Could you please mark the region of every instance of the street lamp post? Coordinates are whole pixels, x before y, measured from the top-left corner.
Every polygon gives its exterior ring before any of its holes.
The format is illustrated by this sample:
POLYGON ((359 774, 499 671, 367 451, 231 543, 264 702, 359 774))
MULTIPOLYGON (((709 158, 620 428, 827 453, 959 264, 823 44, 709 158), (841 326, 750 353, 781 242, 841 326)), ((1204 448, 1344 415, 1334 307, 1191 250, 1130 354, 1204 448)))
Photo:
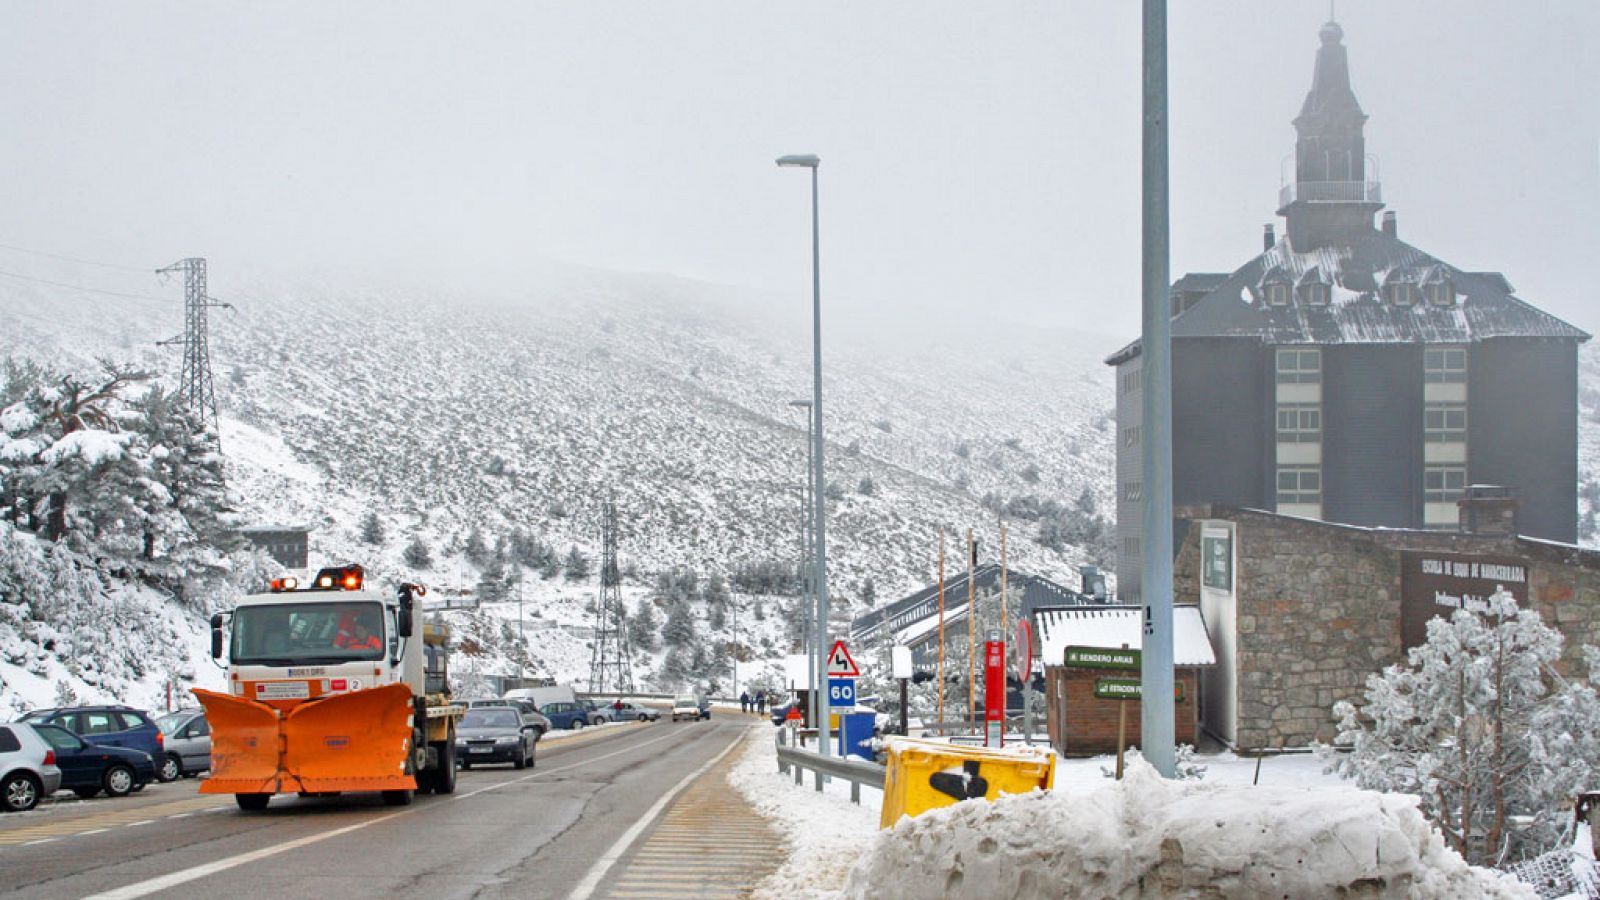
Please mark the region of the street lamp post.
POLYGON ((810 489, 810 474, 812 470, 812 421, 810 413, 813 404, 810 399, 789 401, 789 407, 804 410, 806 415, 805 436, 806 456, 801 488, 800 545, 800 573, 802 616, 802 647, 806 648, 809 689, 807 707, 808 717, 813 723, 817 721, 817 659, 812 649, 814 644, 812 619, 815 611, 809 588, 811 582, 812 550, 810 527, 813 500, 810 489))
MULTIPOLYGON (((812 402, 812 486, 815 552, 816 632, 816 652, 817 680, 813 686, 818 697, 816 725, 818 730, 819 752, 824 756, 830 756, 830 705, 826 688, 822 682, 826 677, 828 646, 828 590, 826 578, 825 508, 822 383, 820 289, 820 238, 818 204, 818 173, 820 158, 813 154, 783 156, 776 161, 779 166, 806 168, 811 171, 813 275, 813 344, 814 386, 812 402)), ((817 788, 821 790, 822 776, 819 771, 817 788)))

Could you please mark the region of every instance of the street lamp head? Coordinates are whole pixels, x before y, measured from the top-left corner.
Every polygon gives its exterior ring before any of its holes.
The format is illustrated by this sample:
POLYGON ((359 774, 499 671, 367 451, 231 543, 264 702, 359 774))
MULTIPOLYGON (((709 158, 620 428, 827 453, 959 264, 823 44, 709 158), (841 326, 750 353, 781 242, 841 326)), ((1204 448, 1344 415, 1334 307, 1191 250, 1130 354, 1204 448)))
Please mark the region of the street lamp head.
POLYGON ((816 169, 820 163, 820 157, 814 154, 798 154, 779 157, 776 162, 779 167, 802 167, 816 169))
POLYGON ((811 408, 814 403, 810 400, 792 400, 788 402, 789 407, 802 408, 811 408))

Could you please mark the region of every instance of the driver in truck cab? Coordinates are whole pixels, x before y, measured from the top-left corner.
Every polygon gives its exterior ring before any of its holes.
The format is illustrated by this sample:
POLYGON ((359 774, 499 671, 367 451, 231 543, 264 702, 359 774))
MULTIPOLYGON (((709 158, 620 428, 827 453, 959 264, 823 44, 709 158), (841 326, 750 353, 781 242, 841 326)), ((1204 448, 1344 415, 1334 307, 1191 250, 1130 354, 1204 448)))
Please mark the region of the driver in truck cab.
POLYGON ((381 649, 381 641, 368 614, 357 614, 349 617, 346 622, 342 622, 334 642, 337 648, 350 650, 374 650, 381 649))

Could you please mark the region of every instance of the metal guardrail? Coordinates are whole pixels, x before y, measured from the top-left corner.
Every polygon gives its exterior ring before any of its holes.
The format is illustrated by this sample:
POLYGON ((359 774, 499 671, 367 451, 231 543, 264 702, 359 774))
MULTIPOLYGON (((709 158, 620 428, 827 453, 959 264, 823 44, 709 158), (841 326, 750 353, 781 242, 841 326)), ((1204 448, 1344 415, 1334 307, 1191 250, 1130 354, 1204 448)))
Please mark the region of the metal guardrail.
POLYGON ((818 792, 822 791, 826 777, 835 777, 851 782, 851 802, 860 805, 860 789, 863 785, 883 791, 886 778, 886 768, 876 763, 833 757, 824 757, 814 752, 787 745, 787 729, 779 728, 776 735, 778 765, 780 774, 786 774, 793 768, 795 784, 803 784, 803 770, 810 769, 815 772, 815 785, 818 792))

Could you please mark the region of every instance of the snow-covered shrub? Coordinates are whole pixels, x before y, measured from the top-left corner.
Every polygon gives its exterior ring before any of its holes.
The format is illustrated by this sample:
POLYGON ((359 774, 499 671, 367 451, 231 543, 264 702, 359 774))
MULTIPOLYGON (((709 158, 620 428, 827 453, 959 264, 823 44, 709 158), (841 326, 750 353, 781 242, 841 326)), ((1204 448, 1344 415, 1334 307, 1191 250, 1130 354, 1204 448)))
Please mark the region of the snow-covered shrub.
MULTIPOLYGON (((1174 776, 1177 781, 1203 779, 1208 768, 1195 759, 1195 747, 1187 744, 1178 744, 1175 748, 1175 765, 1174 776)), ((1129 746, 1125 753, 1125 770, 1135 759, 1144 762, 1142 754, 1137 746, 1129 746)), ((1115 778, 1116 772, 1114 766, 1100 766, 1102 775, 1107 778, 1115 778)))
MULTIPOLYGON (((1560 683, 1550 665, 1559 655, 1563 638, 1531 609, 1519 609, 1511 594, 1499 590, 1481 613, 1464 610, 1429 622, 1427 642, 1410 650, 1407 665, 1394 665, 1368 678, 1363 706, 1342 702, 1333 707, 1341 727, 1334 746, 1350 750, 1346 754, 1323 748, 1330 769, 1370 789, 1415 794, 1423 812, 1467 860, 1491 865, 1535 855, 1557 845, 1571 816, 1563 808, 1577 791, 1593 787, 1600 776, 1600 702, 1590 686, 1560 683)), ((1586 648, 1593 678, 1598 654, 1586 648)))

